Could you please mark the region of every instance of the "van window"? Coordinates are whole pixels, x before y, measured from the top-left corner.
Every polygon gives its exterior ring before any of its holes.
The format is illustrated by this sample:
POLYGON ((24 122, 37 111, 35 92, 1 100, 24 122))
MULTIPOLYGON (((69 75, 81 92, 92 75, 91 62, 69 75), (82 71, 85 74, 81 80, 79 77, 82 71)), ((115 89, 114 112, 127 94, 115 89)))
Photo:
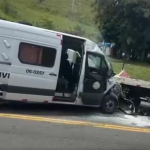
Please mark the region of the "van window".
POLYGON ((102 59, 101 68, 101 69, 106 70, 108 70, 108 66, 106 62, 103 60, 102 59))
POLYGON ((40 46, 24 43, 20 43, 19 50, 19 60, 23 63, 28 64, 41 66, 46 67, 53 67, 55 62, 56 54, 56 49, 47 47, 40 46))
POLYGON ((88 66, 92 68, 94 68, 98 70, 100 69, 101 62, 101 58, 98 54, 98 56, 90 54, 88 56, 88 66))
POLYGON ((88 54, 87 58, 88 56, 88 68, 89 72, 105 73, 109 72, 108 71, 108 66, 103 56, 98 54, 92 53, 94 54, 88 54))

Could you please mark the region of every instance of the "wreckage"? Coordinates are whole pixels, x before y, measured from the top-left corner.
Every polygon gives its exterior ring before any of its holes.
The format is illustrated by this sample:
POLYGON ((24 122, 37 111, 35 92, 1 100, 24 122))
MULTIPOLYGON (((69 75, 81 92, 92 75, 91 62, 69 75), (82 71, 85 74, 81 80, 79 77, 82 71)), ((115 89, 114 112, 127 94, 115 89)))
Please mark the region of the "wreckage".
POLYGON ((130 114, 148 114, 148 113, 150 110, 148 108, 144 108, 140 109, 141 103, 143 102, 150 103, 150 82, 137 79, 134 79, 130 77, 128 73, 124 70, 120 73, 118 74, 113 76, 111 80, 112 80, 117 83, 121 85, 122 94, 120 96, 120 103, 123 102, 127 102, 122 104, 124 105, 120 105, 120 109, 124 112, 130 114), (129 108, 130 112, 127 111, 129 108), (128 106, 128 108, 126 107, 124 106, 128 106), (122 108, 126 108, 125 110, 122 108))

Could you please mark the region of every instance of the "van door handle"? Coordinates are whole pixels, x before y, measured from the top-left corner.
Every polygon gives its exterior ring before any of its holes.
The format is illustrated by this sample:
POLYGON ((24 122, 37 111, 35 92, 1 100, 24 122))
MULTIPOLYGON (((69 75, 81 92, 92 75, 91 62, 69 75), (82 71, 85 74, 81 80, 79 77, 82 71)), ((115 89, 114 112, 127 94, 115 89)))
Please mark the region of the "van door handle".
POLYGON ((51 76, 57 76, 57 74, 53 73, 48 74, 51 76))

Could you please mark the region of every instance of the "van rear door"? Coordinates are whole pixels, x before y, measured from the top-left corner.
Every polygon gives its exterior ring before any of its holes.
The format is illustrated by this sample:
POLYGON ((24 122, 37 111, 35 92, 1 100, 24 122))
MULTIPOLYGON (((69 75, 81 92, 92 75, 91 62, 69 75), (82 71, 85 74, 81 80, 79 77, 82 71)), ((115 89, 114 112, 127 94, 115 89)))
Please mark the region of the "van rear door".
MULTIPOLYGON (((28 41, 22 40, 16 40, 16 44, 14 44, 14 49, 19 49, 16 51, 14 51, 11 69, 11 73, 7 91, 6 99, 13 100, 33 101, 36 102, 51 102, 55 93, 58 78, 60 63, 62 44, 61 46, 62 37, 52 38, 48 38, 43 41, 50 41, 50 44, 42 44, 36 41, 35 42, 27 40, 28 41)), ((41 37, 38 38, 42 39, 41 37)))

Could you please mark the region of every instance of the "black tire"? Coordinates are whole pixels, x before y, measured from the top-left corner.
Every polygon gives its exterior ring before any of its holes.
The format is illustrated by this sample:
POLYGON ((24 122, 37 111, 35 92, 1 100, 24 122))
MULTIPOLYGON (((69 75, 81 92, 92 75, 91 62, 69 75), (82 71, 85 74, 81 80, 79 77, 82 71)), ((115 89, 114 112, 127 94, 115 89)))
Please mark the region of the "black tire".
POLYGON ((101 105, 103 113, 110 114, 112 114, 116 112, 118 108, 118 102, 113 96, 109 95, 105 97, 103 101, 102 106, 101 105))

